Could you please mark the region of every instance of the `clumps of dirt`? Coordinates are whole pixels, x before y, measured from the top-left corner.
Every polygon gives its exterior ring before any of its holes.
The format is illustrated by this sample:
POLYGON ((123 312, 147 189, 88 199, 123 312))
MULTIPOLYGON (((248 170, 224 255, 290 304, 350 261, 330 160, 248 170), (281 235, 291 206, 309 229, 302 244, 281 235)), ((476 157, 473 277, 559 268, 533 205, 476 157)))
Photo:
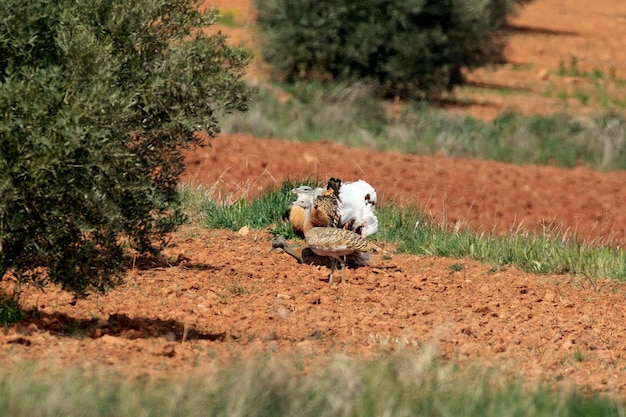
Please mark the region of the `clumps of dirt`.
POLYGON ((346 269, 346 284, 328 284, 329 267, 300 264, 281 251, 269 251, 273 237, 266 231, 251 230, 247 235, 222 230, 184 229, 174 236, 174 245, 166 254, 174 260, 181 255, 188 260, 169 266, 129 270, 125 284, 104 294, 73 302, 69 295, 53 287, 45 293, 30 288, 21 296, 25 308, 37 309, 38 313, 15 325, 0 329, 0 358, 5 364, 41 361, 62 366, 79 366, 91 369, 106 366, 128 376, 156 378, 182 376, 201 366, 209 366, 217 360, 260 354, 272 353, 312 359, 337 354, 368 358, 395 352, 420 354, 425 347, 437 345, 437 357, 463 364, 481 364, 532 380, 560 384, 573 384, 585 389, 626 392, 626 379, 621 371, 626 365, 626 342, 622 340, 624 286, 606 281, 592 288, 586 280, 562 276, 535 276, 510 268, 497 268, 464 260, 394 254, 390 257, 375 255, 368 266, 346 269))

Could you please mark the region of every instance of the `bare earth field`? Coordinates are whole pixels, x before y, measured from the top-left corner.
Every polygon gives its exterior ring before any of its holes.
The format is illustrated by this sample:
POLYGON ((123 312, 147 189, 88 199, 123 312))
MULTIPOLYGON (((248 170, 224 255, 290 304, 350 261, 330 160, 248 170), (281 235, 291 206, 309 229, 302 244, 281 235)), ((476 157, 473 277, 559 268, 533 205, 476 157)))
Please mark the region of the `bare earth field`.
MULTIPOLYGON (((327 284, 328 268, 297 264, 283 253, 269 251, 272 237, 266 230, 221 231, 186 227, 172 237, 174 245, 167 252, 173 262, 155 265, 138 262, 130 268, 124 284, 106 294, 71 303, 72 296, 52 288, 46 293, 27 288, 21 300, 26 308, 37 308, 41 314, 0 330, 0 361, 6 366, 40 360, 50 367, 77 365, 91 370, 110 369, 131 377, 180 377, 223 359, 261 353, 292 354, 309 364, 326 355, 338 353, 369 358, 389 352, 418 352, 434 344, 441 358, 500 369, 532 380, 626 395, 625 285, 601 279, 594 287, 583 277, 529 275, 513 268, 501 270, 471 261, 395 254, 388 258, 375 255, 368 267, 346 270, 347 284, 327 284)), ((238 197, 250 197, 279 184, 284 178, 339 177, 345 180, 365 179, 377 188, 380 203, 414 204, 445 224, 496 233, 554 228, 577 235, 580 240, 606 242, 622 246, 626 243, 626 215, 624 211, 626 172, 600 173, 583 167, 567 170, 550 167, 515 166, 478 160, 412 156, 348 148, 325 142, 306 144, 236 135, 223 137, 187 156, 189 167, 183 181, 217 188, 238 197)), ((626 2, 607 0, 535 0, 511 23, 519 29, 512 35, 508 60, 526 66, 524 72, 509 66, 476 72, 474 82, 525 86, 527 93, 510 96, 492 95, 488 89, 476 92, 467 105, 452 109, 487 119, 506 109, 545 113, 564 110, 562 105, 532 92, 533 85, 551 82, 551 77, 537 76, 542 69, 552 70, 575 53, 584 67, 606 71, 614 67, 620 77, 626 77, 626 49, 620 46, 626 34, 626 2)), ((253 15, 246 0, 216 2, 244 21, 253 15)), ((252 39, 236 26, 232 36, 248 43, 252 39)), ((590 109, 572 105, 565 110, 586 113, 590 109)))

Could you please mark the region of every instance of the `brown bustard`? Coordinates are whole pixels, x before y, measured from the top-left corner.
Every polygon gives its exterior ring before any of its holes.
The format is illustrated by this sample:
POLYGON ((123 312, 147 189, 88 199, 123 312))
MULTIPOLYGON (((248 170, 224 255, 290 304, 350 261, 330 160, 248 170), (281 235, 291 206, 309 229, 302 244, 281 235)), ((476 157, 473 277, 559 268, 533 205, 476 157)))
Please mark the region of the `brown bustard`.
POLYGON ((285 238, 281 236, 277 236, 272 242, 270 252, 277 249, 280 249, 295 259, 297 263, 301 264, 316 265, 320 265, 330 267, 330 261, 328 257, 323 257, 315 254, 309 247, 299 248, 292 248, 287 242, 285 238))
POLYGON ((290 191, 297 195, 296 199, 284 213, 282 217, 283 221, 288 221, 291 225, 293 233, 299 237, 304 238, 303 226, 304 222, 304 209, 296 204, 297 201, 302 200, 307 200, 313 202, 313 200, 325 191, 323 188, 313 188, 309 186, 300 186, 290 191))
MULTIPOLYGON (((293 248, 289 245, 286 239, 282 236, 277 236, 272 242, 269 252, 279 249, 293 258, 300 264, 315 265, 330 267, 331 265, 330 259, 326 256, 319 256, 312 251, 310 247, 298 248, 300 247, 293 248)), ((369 259, 365 259, 363 255, 371 255, 368 253, 358 253, 345 256, 345 263, 347 266, 358 267, 366 266, 369 259)))
POLYGON ((336 228, 341 227, 341 209, 342 203, 334 189, 329 186, 326 191, 312 201, 311 220, 313 227, 332 227, 336 228))
POLYGON ((329 279, 329 283, 333 283, 334 272, 336 268, 336 263, 339 262, 341 269, 341 282, 345 283, 345 274, 344 270, 346 256, 357 254, 375 252, 385 252, 382 248, 364 238, 360 235, 350 230, 333 227, 314 227, 311 221, 315 210, 310 201, 303 200, 297 202, 305 211, 304 231, 305 239, 310 248, 316 255, 330 257, 331 265, 331 270, 329 279))
POLYGON ((348 229, 365 237, 376 233, 378 228, 378 220, 375 214, 377 199, 376 191, 370 184, 363 180, 351 182, 343 182, 337 178, 329 178, 326 189, 318 188, 314 189, 308 186, 301 186, 291 191, 297 194, 297 198, 283 216, 283 220, 291 222, 293 233, 300 237, 304 237, 303 229, 304 217, 303 209, 297 204, 300 199, 312 202, 311 221, 314 227, 335 227, 348 229))

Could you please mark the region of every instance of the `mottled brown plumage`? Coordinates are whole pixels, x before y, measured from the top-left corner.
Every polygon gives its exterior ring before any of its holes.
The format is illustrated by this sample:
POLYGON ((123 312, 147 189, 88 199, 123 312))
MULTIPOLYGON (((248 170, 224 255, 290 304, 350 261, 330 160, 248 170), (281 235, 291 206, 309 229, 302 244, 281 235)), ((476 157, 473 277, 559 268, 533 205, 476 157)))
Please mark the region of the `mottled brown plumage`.
POLYGON ((329 283, 333 283, 333 277, 336 266, 336 262, 340 262, 342 277, 341 282, 344 283, 345 279, 344 269, 346 256, 356 254, 372 252, 383 251, 383 249, 355 233, 349 230, 332 227, 314 227, 311 220, 315 212, 316 208, 307 201, 299 201, 298 203, 305 211, 304 232, 306 242, 314 253, 320 256, 325 256, 331 258, 331 271, 329 279, 329 283))
POLYGON ((340 201, 331 189, 327 191, 313 200, 313 209, 311 213, 311 221, 314 227, 340 227, 341 220, 340 205, 340 201))
MULTIPOLYGON (((295 234, 306 239, 305 222, 309 222, 309 228, 315 227, 337 229, 348 229, 363 237, 376 232, 378 224, 374 211, 376 200, 375 189, 363 180, 343 184, 340 179, 334 178, 329 179, 325 190, 318 188, 314 190, 308 186, 302 186, 292 191, 298 194, 298 198, 282 218, 289 221, 295 234), (308 208, 308 214, 305 214, 305 204, 308 208), (344 196, 346 200, 345 205, 343 200, 344 196)), ((335 266, 337 260, 341 263, 342 271, 342 283, 344 279, 344 266, 348 264, 356 266, 365 266, 370 258, 369 249, 354 247, 349 249, 344 248, 344 252, 336 256, 332 254, 326 254, 327 250, 320 246, 318 252, 325 251, 324 255, 317 254, 331 260, 331 283, 335 266)), ((343 239, 355 237, 352 235, 342 235, 343 239)), ((293 252, 289 254, 296 259, 302 259, 297 255, 293 256, 293 252)), ((282 248, 288 253, 288 249, 282 248)), ((315 245, 310 245, 311 249, 315 245)))
MULTIPOLYGON (((283 236, 277 236, 272 242, 270 252, 277 249, 280 249, 295 259, 297 263, 301 264, 325 266, 331 268, 331 263, 330 258, 326 256, 320 256, 314 253, 309 247, 299 248, 292 248, 283 236)), ((345 256, 345 265, 353 267, 360 267, 366 265, 366 259, 363 258, 361 252, 345 256)))
POLYGON ((341 227, 341 201, 339 197, 339 190, 341 186, 341 180, 334 178, 332 178, 328 181, 326 190, 320 195, 313 199, 313 206, 311 212, 311 220, 313 227, 341 227))
POLYGON ((339 198, 341 185, 342 185, 342 181, 341 180, 337 178, 331 177, 328 182, 327 185, 327 191, 332 189, 332 191, 337 198, 339 198))
POLYGON ((330 267, 330 261, 328 257, 324 257, 317 255, 308 247, 294 249, 289 245, 284 237, 278 235, 272 242, 272 246, 270 250, 280 249, 295 259, 299 264, 318 265, 330 267))
POLYGON ((307 242, 314 252, 324 256, 331 256, 335 255, 342 256, 357 252, 381 252, 384 250, 372 242, 365 239, 359 235, 349 230, 336 228, 318 227, 314 227, 305 232, 307 242))

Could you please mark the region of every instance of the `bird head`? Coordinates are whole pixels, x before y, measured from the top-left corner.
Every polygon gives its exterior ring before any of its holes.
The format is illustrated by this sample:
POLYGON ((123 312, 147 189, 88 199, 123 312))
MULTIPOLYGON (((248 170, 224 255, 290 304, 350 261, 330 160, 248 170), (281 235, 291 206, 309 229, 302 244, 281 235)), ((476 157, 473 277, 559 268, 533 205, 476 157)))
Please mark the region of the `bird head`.
POLYGON ((295 194, 304 194, 311 193, 313 190, 313 188, 309 186, 299 186, 299 187, 292 189, 291 192, 295 194))
POLYGON ((339 197, 339 193, 342 183, 341 179, 335 178, 330 178, 327 184, 326 193, 331 194, 333 194, 339 197))
POLYGON ((276 249, 282 249, 284 250, 287 245, 288 245, 284 237, 280 236, 278 236, 272 241, 272 245, 270 251, 270 252, 276 249))

